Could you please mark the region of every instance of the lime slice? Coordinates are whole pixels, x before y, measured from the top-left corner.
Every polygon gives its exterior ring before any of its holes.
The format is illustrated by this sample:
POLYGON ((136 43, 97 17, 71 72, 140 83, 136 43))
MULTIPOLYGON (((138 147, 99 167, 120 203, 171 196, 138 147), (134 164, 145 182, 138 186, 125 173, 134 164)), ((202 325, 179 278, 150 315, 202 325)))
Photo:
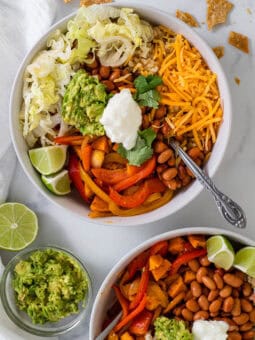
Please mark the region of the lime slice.
POLYGON ((210 237, 207 241, 207 245, 208 259, 215 264, 220 267, 226 270, 230 269, 233 265, 235 255, 234 250, 231 244, 225 237, 220 235, 210 237))
POLYGON ((32 164, 36 169, 38 172, 44 175, 50 175, 55 173, 62 169, 64 165, 66 160, 66 156, 67 148, 66 146, 50 146, 46 147, 43 147, 29 150, 29 156, 32 164))
POLYGON ((234 263, 234 267, 245 273, 250 276, 254 278, 255 278, 255 247, 248 246, 241 249, 236 253, 234 263))
POLYGON ((71 192, 70 183, 71 182, 67 170, 63 170, 55 175, 47 176, 42 175, 42 181, 49 190, 53 193, 57 195, 65 195, 71 192))
POLYGON ((0 248, 8 250, 17 251, 23 249, 33 242, 37 235, 38 229, 38 222, 37 217, 34 212, 24 205, 19 203, 5 203, 0 206, 0 248))

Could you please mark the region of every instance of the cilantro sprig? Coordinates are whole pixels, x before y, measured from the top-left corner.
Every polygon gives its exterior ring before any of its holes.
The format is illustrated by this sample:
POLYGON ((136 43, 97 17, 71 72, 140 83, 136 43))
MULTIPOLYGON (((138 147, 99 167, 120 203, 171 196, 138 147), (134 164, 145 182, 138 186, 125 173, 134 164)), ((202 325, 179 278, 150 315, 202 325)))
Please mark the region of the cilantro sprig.
POLYGON ((138 134, 135 146, 130 150, 126 150, 122 144, 120 144, 117 150, 117 151, 120 155, 128 160, 129 164, 138 166, 142 165, 145 161, 151 158, 153 154, 152 143, 156 137, 156 133, 150 128, 149 128, 142 131, 138 131, 138 134))
POLYGON ((134 84, 136 89, 136 93, 134 97, 134 98, 138 103, 141 106, 146 106, 156 108, 158 108, 158 103, 160 99, 160 95, 158 91, 155 89, 157 86, 162 84, 162 80, 160 76, 154 75, 150 75, 146 77, 141 75, 135 79, 134 84))

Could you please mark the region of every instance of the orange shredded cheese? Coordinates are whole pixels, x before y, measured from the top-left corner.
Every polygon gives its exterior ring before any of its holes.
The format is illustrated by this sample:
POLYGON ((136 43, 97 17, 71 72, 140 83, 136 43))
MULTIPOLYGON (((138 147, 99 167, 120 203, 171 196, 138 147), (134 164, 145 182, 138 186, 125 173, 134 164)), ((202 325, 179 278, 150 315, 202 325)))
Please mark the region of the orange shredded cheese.
POLYGON ((208 147, 209 140, 215 144, 218 129, 221 123, 223 114, 220 99, 219 90, 217 84, 217 76, 208 67, 200 54, 195 47, 191 46, 189 42, 182 36, 179 33, 171 44, 172 51, 167 55, 164 51, 158 52, 159 47, 163 49, 158 43, 155 54, 159 61, 164 55, 164 58, 160 65, 159 73, 162 78, 164 91, 160 91, 161 95, 161 103, 168 106, 168 114, 166 120, 172 130, 172 136, 180 136, 192 133, 194 142, 201 150, 208 147))

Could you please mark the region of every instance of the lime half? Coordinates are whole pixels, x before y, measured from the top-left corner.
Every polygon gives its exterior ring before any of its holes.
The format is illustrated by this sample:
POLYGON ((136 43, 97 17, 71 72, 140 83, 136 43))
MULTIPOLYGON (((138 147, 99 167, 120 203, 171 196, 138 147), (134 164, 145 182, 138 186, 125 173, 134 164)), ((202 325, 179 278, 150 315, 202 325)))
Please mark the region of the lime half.
POLYGON ((36 214, 34 212, 24 205, 19 203, 5 203, 0 206, 0 248, 8 250, 17 251, 23 249, 34 241, 37 235, 38 229, 38 222, 36 214))
POLYGON ((64 165, 66 160, 67 148, 66 146, 60 146, 62 145, 58 146, 51 146, 38 148, 29 150, 29 156, 32 164, 38 172, 44 175, 50 175, 55 173, 59 171, 63 168, 64 165))
POLYGON ((57 195, 65 195, 71 192, 70 183, 71 182, 67 170, 62 170, 62 171, 54 175, 46 176, 42 175, 42 181, 49 190, 53 193, 57 195))
POLYGON ((225 237, 220 235, 210 237, 207 241, 207 245, 208 259, 215 264, 220 267, 226 270, 230 269, 233 266, 234 260, 235 255, 234 250, 230 242, 225 237))
POLYGON ((255 247, 248 246, 241 249, 236 253, 234 263, 234 267, 245 273, 250 276, 254 278, 255 278, 255 247))

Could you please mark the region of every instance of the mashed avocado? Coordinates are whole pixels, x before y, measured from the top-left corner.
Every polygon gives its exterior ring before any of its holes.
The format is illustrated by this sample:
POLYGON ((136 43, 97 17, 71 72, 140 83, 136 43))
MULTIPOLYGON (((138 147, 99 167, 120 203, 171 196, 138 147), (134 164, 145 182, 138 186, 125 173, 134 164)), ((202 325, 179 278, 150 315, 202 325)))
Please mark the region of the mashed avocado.
POLYGON ((104 135, 104 129, 99 120, 107 103, 108 96, 104 85, 99 82, 97 78, 89 75, 83 70, 79 70, 74 76, 70 82, 64 95, 62 109, 62 118, 67 124, 75 126, 84 135, 98 135, 96 136, 104 135))
POLYGON ((86 275, 78 263, 74 259, 63 252, 51 249, 37 250, 26 260, 20 261, 16 266, 14 271, 13 286, 16 294, 16 302, 19 309, 26 312, 35 324, 43 324, 47 322, 56 322, 74 313, 78 312, 80 302, 84 301, 88 291, 88 284, 86 275))
POLYGON ((168 319, 167 317, 161 316, 156 319, 154 323, 155 331, 155 339, 158 340, 192 340, 193 336, 190 332, 186 327, 184 321, 181 321, 173 319, 168 319))

